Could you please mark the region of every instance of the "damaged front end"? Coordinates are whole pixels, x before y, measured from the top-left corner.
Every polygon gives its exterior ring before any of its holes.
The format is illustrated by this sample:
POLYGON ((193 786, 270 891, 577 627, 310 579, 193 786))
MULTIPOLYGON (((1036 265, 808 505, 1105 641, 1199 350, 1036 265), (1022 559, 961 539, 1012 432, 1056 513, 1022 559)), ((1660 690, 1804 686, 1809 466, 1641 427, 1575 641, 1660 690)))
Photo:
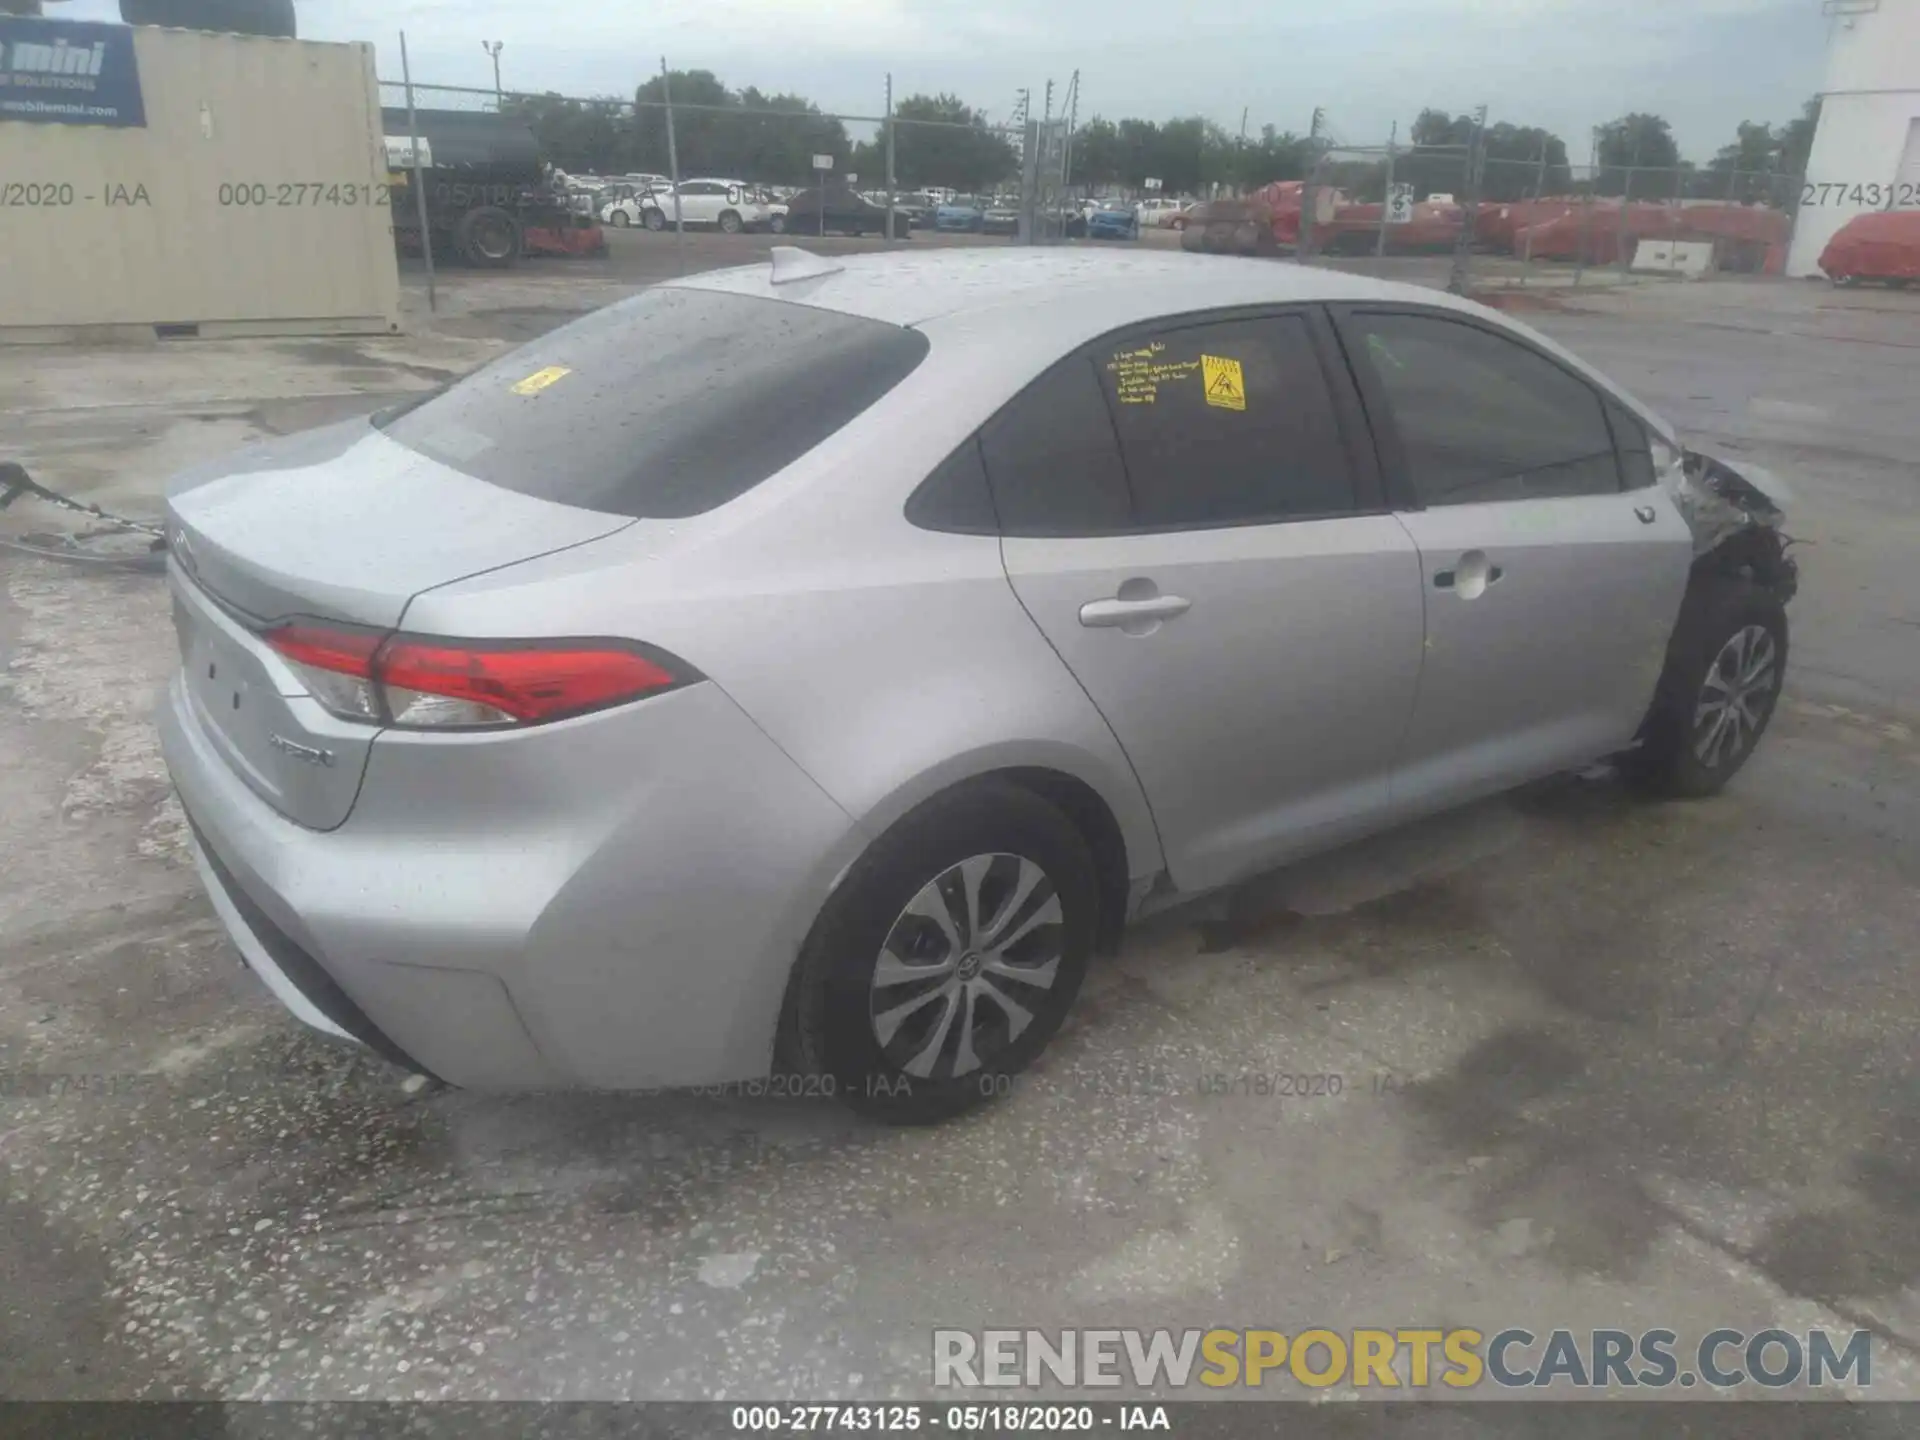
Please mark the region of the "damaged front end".
POLYGON ((1789 552, 1794 543, 1782 530, 1785 517, 1781 504, 1789 497, 1783 481, 1756 466, 1737 470, 1722 459, 1700 452, 1684 449, 1680 463, 1664 468, 1665 485, 1693 533, 1696 569, 1745 578, 1763 587, 1784 606, 1798 591, 1798 566, 1789 552))

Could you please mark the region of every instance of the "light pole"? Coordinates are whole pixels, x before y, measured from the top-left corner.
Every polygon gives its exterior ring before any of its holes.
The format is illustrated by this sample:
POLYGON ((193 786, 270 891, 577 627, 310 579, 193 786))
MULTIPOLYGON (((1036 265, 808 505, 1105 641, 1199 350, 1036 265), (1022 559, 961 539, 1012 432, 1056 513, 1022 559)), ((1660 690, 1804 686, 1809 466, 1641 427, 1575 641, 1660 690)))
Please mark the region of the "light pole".
POLYGON ((500 54, 504 47, 504 42, 496 41, 483 41, 482 46, 492 59, 495 83, 497 108, 504 109, 504 100, 501 81, 500 54))

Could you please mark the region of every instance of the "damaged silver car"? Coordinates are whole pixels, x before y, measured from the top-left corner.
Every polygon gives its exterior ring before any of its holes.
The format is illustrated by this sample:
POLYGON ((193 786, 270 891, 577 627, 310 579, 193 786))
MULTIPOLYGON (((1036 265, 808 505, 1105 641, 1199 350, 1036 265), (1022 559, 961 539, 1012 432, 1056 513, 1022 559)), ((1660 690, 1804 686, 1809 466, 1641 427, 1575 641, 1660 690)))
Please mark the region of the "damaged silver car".
POLYGON ((1302 267, 1142 253, 960 250, 826 260, 782 247, 768 264, 669 282, 545 336, 408 408, 285 440, 177 481, 169 492, 170 575, 184 660, 160 719, 163 741, 213 903, 251 966, 303 1020, 467 1086, 642 1088, 797 1076, 891 1120, 933 1120, 1005 1091, 1061 1026, 1092 956, 1147 907, 1211 890, 1382 829, 1617 754, 1650 788, 1698 797, 1723 787, 1752 754, 1781 693, 1795 570, 1763 483, 1682 448, 1668 424, 1549 340, 1488 310, 1432 292, 1302 267))

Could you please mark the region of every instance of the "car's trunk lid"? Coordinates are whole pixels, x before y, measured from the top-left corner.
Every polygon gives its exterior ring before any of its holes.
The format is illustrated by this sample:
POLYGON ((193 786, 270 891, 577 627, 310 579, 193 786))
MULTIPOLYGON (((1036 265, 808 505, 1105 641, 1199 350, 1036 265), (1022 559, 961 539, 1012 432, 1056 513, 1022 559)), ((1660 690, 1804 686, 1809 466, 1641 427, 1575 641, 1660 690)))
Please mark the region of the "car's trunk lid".
POLYGON ((599 538, 632 524, 631 520, 521 495, 459 473, 389 440, 362 420, 276 441, 176 479, 166 505, 174 607, 187 701, 212 746, 256 793, 293 821, 322 830, 341 825, 353 806, 377 726, 330 715, 260 633, 296 615, 388 630, 399 625, 409 603, 420 591, 599 538))
POLYGON ((361 418, 245 450, 224 463, 183 474, 168 488, 168 548, 198 584, 229 607, 261 623, 305 614, 377 626, 397 625, 409 600, 423 589, 597 538, 633 523, 629 518, 557 504, 478 480, 392 441, 361 418))

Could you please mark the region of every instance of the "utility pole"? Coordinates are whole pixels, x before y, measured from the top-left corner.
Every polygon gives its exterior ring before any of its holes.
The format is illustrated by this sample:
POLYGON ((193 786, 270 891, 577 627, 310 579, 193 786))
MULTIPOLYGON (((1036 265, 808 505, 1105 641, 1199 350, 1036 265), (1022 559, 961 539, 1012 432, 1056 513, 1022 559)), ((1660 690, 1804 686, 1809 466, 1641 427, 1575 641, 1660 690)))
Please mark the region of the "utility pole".
MULTIPOLYGON (((682 201, 679 189, 680 177, 677 155, 677 146, 671 98, 671 82, 666 57, 662 56, 661 63, 664 108, 669 155, 670 178, 672 183, 677 264, 680 275, 686 274, 682 201)), ((824 214, 825 197, 823 187, 821 196, 822 214, 824 214)))
POLYGON ((1376 255, 1383 258, 1386 254, 1389 222, 1394 187, 1397 150, 1397 120, 1393 122, 1388 146, 1381 223, 1377 242, 1376 255))
POLYGON ((1299 228, 1296 246, 1296 258, 1299 263, 1308 263, 1313 259, 1315 251, 1314 221, 1317 210, 1317 184, 1321 158, 1321 138, 1326 119, 1324 107, 1316 107, 1313 113, 1309 137, 1308 171, 1302 186, 1299 228))
MULTIPOLYGON (((886 178, 888 194, 887 243, 891 244, 895 239, 895 128, 893 116, 893 93, 891 72, 886 75, 886 135, 886 178)), ((824 191, 821 211, 824 215, 824 191)))
POLYGON ((1463 214, 1460 231, 1457 237, 1448 289, 1453 294, 1466 295, 1470 282, 1470 258, 1472 246, 1476 238, 1478 208, 1484 158, 1484 137, 1488 106, 1482 104, 1476 111, 1468 148, 1465 181, 1465 193, 1461 200, 1463 214))
POLYGON ((500 54, 504 47, 504 42, 496 41, 482 41, 482 47, 492 58, 495 84, 497 109, 504 109, 504 104, 500 65, 500 54))
POLYGON ((405 31, 401 30, 399 36, 408 123, 410 155, 410 179, 420 231, 422 256, 427 278, 430 313, 437 313, 437 289, 429 212, 425 191, 424 164, 405 31))
POLYGON ((1077 113, 1080 84, 1080 71, 1076 68, 1070 79, 1066 110, 1067 129, 1063 149, 1061 184, 1064 222, 1065 208, 1070 194, 1073 141, 1077 126, 1077 113))

